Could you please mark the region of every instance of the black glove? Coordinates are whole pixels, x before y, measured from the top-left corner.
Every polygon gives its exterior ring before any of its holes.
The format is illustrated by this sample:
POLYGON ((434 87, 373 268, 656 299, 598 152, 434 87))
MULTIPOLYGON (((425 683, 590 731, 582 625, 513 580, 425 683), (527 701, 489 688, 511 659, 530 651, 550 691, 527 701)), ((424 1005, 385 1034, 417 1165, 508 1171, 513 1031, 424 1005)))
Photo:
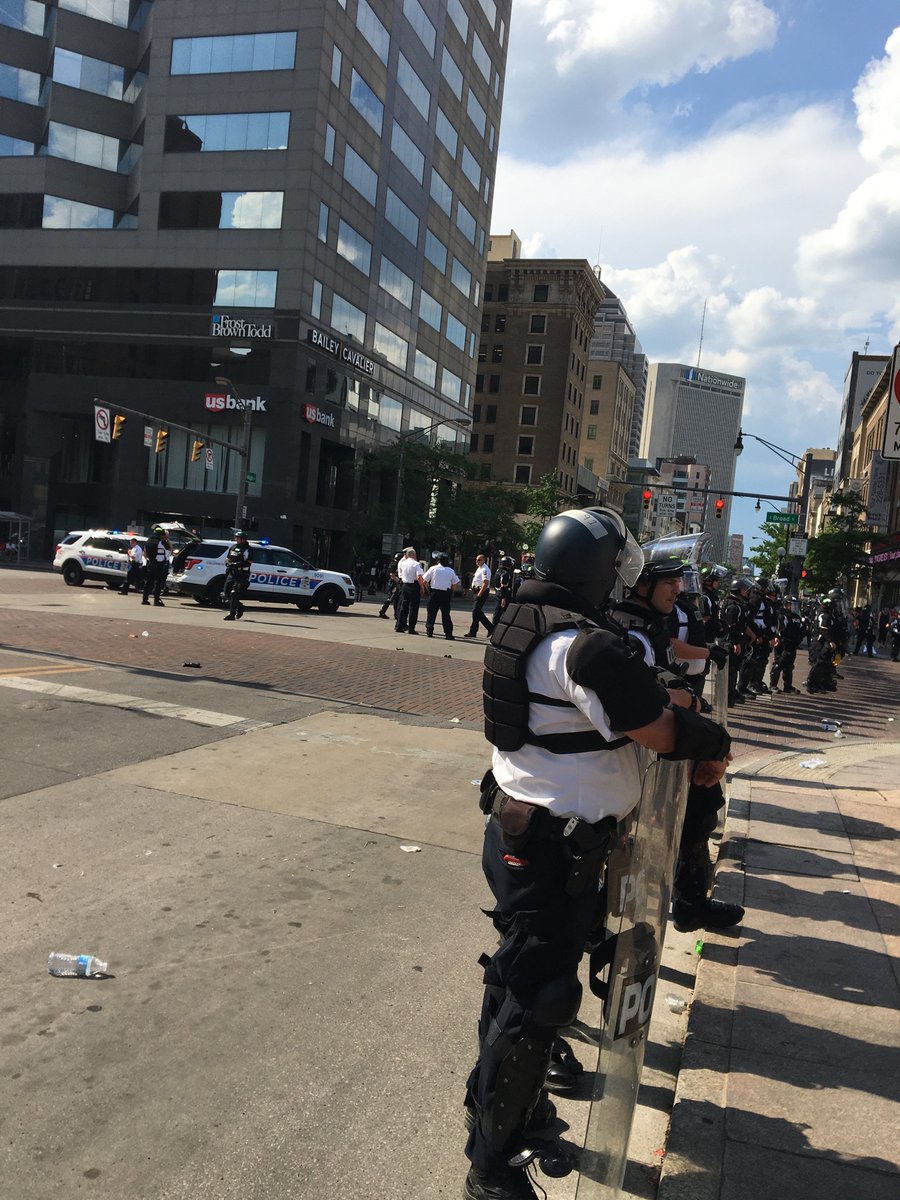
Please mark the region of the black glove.
POLYGON ((725 648, 715 644, 708 646, 710 660, 714 663, 717 668, 722 669, 727 665, 729 658, 729 653, 725 648))

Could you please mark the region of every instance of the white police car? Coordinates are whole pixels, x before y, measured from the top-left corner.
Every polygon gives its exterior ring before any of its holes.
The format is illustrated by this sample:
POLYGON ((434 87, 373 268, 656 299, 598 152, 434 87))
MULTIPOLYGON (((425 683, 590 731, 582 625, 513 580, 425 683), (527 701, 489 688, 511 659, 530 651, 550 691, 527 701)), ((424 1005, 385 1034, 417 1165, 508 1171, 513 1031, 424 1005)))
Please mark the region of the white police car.
POLYGON ((141 544, 147 541, 145 537, 117 530, 72 531, 57 545, 53 562, 54 569, 61 571, 65 583, 70 586, 81 586, 87 579, 105 582, 110 589, 122 587, 128 568, 128 553, 131 537, 135 535, 141 544))
MULTIPOLYGON (((333 613, 354 603, 356 596, 352 579, 347 574, 317 569, 289 549, 262 542, 251 542, 251 571, 249 589, 242 599, 271 603, 293 603, 301 612, 316 606, 321 612, 333 613)), ((175 555, 167 584, 172 594, 191 597, 201 604, 220 604, 226 575, 227 551, 232 542, 221 540, 204 540, 187 545, 175 555)))

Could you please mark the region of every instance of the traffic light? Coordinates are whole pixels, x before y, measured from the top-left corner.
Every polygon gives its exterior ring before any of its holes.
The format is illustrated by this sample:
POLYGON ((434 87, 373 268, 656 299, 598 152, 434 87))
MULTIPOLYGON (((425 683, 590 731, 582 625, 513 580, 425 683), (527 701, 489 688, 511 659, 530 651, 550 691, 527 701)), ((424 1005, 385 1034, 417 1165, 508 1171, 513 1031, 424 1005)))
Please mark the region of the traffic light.
POLYGON ((159 429, 156 434, 155 451, 158 454, 165 451, 168 437, 168 430, 159 429))
POLYGON ((192 445, 191 460, 192 462, 196 462, 200 460, 201 454, 204 448, 205 444, 202 440, 194 440, 192 445))
POLYGON ((649 488, 642 491, 643 507, 644 510, 649 510, 652 497, 652 492, 649 488))
POLYGON ((724 498, 718 497, 715 502, 715 517, 721 520, 725 503, 724 498))
POLYGON ((806 568, 802 568, 800 572, 800 578, 802 579, 806 579, 808 572, 806 568))
POLYGON ((116 440, 120 438, 126 419, 125 415, 118 414, 113 417, 113 426, 111 434, 112 439, 116 440))

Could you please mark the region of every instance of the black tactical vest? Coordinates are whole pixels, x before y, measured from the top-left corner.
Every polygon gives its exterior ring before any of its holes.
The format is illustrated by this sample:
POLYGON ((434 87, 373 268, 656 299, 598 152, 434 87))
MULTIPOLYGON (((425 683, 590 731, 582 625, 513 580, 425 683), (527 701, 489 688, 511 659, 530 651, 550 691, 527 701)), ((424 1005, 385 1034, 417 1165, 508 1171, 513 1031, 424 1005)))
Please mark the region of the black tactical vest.
POLYGON ((565 629, 587 629, 595 627, 595 623, 568 610, 543 605, 512 603, 505 611, 493 632, 485 656, 483 679, 484 737, 501 751, 515 751, 527 744, 537 746, 555 754, 565 754, 616 749, 628 743, 627 737, 608 742, 597 729, 541 736, 531 733, 529 725, 529 708, 532 701, 559 707, 576 707, 569 701, 531 693, 526 682, 527 658, 544 638, 565 629))
POLYGON ((627 630, 634 630, 643 634, 649 641, 654 654, 655 666, 677 671, 671 639, 670 630, 665 617, 639 604, 626 600, 616 607, 613 614, 616 620, 627 630))

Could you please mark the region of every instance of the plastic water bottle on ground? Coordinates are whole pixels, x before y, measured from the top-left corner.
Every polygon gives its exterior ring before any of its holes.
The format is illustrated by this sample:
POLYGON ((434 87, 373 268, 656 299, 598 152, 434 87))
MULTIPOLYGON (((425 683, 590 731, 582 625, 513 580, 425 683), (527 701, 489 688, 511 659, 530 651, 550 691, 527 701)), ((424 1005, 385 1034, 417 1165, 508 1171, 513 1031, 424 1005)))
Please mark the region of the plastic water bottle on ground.
POLYGON ((49 955, 48 962, 48 972, 52 975, 62 977, 89 977, 107 974, 108 963, 93 955, 76 955, 54 952, 49 955))

